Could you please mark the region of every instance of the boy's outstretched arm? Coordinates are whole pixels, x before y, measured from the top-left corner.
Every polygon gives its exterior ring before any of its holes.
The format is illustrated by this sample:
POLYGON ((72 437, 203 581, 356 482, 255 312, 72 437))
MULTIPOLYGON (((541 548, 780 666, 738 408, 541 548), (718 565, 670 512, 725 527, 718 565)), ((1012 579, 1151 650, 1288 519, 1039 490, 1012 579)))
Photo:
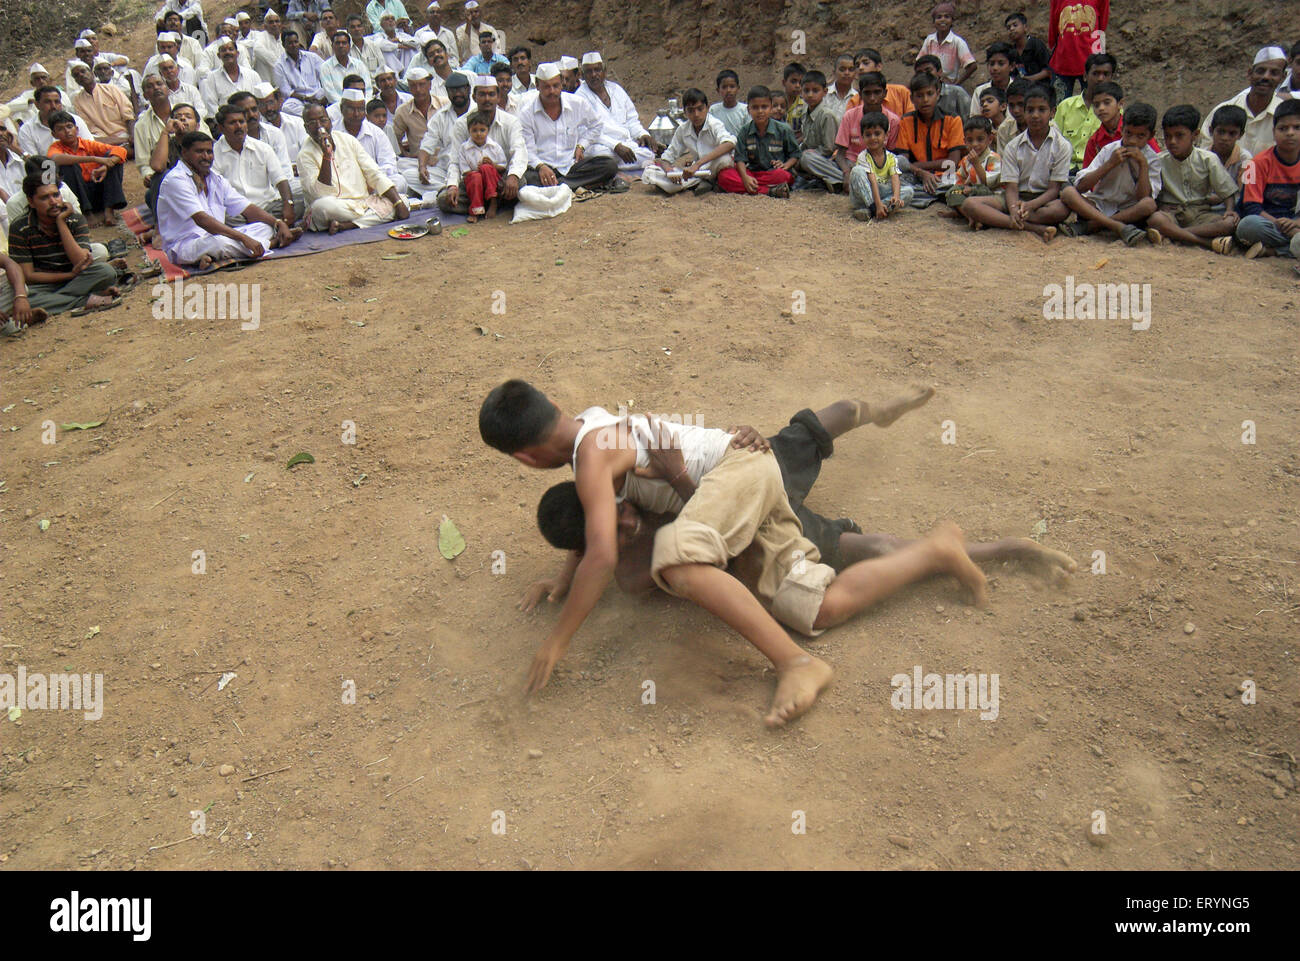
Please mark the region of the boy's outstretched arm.
POLYGON ((544 578, 531 584, 518 604, 518 608, 525 613, 531 612, 544 597, 552 603, 563 599, 567 593, 582 555, 580 551, 567 551, 565 565, 559 574, 552 578, 544 578))
POLYGON ((557 622, 537 653, 528 675, 527 690, 530 694, 545 686, 555 665, 567 650, 569 642, 596 604, 612 577, 617 563, 617 512, 614 497, 614 478, 616 467, 629 460, 634 463, 635 454, 625 450, 603 449, 596 444, 584 443, 581 465, 576 478, 577 491, 584 508, 586 549, 574 572, 573 582, 557 622))

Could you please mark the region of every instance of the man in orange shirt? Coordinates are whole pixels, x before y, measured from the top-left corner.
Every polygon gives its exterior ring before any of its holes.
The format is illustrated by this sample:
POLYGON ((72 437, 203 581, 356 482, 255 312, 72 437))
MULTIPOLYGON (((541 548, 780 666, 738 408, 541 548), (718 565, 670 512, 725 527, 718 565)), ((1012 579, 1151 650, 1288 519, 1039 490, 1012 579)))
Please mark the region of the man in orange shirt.
POLYGON ((955 181, 956 165, 962 157, 965 139, 962 120, 938 109, 939 80, 926 73, 917 73, 908 86, 916 109, 901 117, 896 146, 905 182, 915 187, 911 206, 924 208, 938 200, 955 181))
POLYGON ((79 137, 74 117, 62 110, 51 116, 49 125, 54 138, 47 155, 61 169, 62 179, 77 197, 89 225, 111 225, 116 222, 115 211, 127 207, 122 182, 127 154, 125 148, 79 137))

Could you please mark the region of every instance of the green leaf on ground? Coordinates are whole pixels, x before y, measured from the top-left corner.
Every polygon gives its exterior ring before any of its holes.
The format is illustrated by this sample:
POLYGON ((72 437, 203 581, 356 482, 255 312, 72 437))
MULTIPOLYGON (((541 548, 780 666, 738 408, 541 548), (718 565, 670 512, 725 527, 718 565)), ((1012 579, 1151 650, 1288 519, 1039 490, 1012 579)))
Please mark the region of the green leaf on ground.
POLYGON ((39 530, 43 532, 48 530, 51 526, 51 522, 47 519, 41 519, 38 524, 39 530))
POLYGON ((1031 537, 1036 540, 1040 540, 1047 532, 1048 526, 1045 519, 1040 519, 1035 524, 1031 532, 1031 537))
POLYGON ((448 560, 454 559, 466 549, 466 542, 454 523, 444 514, 439 527, 438 544, 440 553, 448 560))
POLYGON ((65 423, 61 425, 61 429, 66 431, 71 430, 87 430, 96 428, 103 425, 104 421, 99 421, 95 422, 82 423, 76 422, 65 423))
POLYGON ((22 709, 16 706, 11 706, 8 710, 8 718, 11 722, 16 721, 22 716, 22 709))
POLYGON ((461 227, 451 232, 451 236, 457 238, 467 236, 470 232, 467 227, 461 227))
POLYGON ((314 458, 309 452, 300 452, 292 457, 286 465, 286 469, 290 469, 299 464, 304 463, 316 463, 314 458))

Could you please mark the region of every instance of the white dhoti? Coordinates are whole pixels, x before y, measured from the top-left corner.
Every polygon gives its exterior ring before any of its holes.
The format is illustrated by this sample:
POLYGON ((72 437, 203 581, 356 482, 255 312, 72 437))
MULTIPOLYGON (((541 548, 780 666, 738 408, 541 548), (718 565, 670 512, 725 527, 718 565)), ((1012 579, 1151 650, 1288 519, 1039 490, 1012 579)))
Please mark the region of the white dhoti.
MULTIPOLYGON (((431 201, 435 199, 440 188, 434 185, 421 184, 419 180, 418 158, 397 156, 397 170, 406 184, 405 188, 398 184, 399 193, 414 193, 423 199, 431 201)), ((396 178, 392 178, 396 184, 396 178)))
MULTIPOLYGON (((195 264, 206 255, 214 260, 247 259, 251 256, 246 248, 238 240, 220 235, 208 234, 203 237, 184 242, 176 250, 173 259, 177 264, 195 264)), ((273 237, 273 229, 268 225, 259 222, 241 225, 240 232, 261 244, 267 250, 273 237)))
POLYGON ((314 231, 328 231, 331 222, 351 223, 359 228, 372 227, 389 221, 391 216, 384 216, 369 203, 362 201, 347 200, 331 197, 320 197, 312 203, 308 212, 309 228, 314 231))
POLYGON ((644 146, 636 145, 631 147, 634 157, 632 161, 626 162, 617 156, 612 149, 601 145, 596 145, 586 152, 586 156, 614 156, 618 161, 620 170, 638 170, 652 165, 656 158, 654 151, 644 146))
POLYGON ((678 180, 673 180, 665 170, 655 164, 651 164, 644 169, 641 176, 643 182, 658 188, 671 195, 695 187, 702 182, 699 176, 687 178, 682 178, 679 170, 677 174, 678 180))

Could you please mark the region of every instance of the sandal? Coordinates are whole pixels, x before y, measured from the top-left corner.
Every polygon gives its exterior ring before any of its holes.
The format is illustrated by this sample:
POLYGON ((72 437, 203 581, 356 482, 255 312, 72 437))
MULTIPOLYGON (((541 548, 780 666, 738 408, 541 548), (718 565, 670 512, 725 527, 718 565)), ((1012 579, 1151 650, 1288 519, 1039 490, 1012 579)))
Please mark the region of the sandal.
POLYGON ((70 317, 81 317, 93 313, 113 309, 121 305, 123 301, 122 297, 118 296, 108 303, 93 307, 89 306, 83 306, 72 311, 70 317))
POLYGON ((1211 248, 1215 253, 1226 256, 1232 254, 1234 249, 1234 239, 1230 236, 1215 237, 1211 242, 1211 248))
POLYGON ((136 272, 141 280, 148 279, 161 275, 163 271, 162 262, 147 260, 136 272))
POLYGON ((598 196, 596 192, 585 187, 581 187, 573 192, 573 198, 575 202, 584 202, 598 196))
POLYGON ((628 182, 616 176, 605 188, 606 192, 612 194, 619 194, 628 192, 630 189, 628 182))

